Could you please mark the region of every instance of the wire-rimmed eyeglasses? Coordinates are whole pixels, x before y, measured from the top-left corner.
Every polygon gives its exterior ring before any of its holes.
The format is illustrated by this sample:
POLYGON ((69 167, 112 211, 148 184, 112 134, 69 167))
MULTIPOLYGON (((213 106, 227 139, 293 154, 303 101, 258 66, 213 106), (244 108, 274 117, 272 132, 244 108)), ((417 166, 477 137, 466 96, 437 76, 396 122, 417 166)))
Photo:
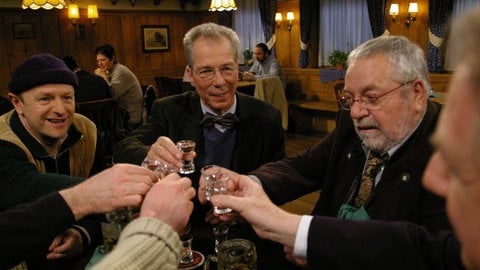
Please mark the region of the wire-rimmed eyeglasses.
POLYGON ((356 101, 358 101, 360 105, 364 108, 368 110, 379 110, 382 99, 381 98, 386 96, 390 94, 404 86, 412 82, 413 81, 409 81, 401 84, 398 86, 381 94, 377 94, 367 93, 356 98, 350 94, 345 94, 345 93, 340 96, 338 101, 341 107, 345 110, 351 110, 351 108, 356 101))
POLYGON ((208 80, 214 78, 215 75, 217 71, 224 77, 229 77, 238 76, 238 73, 236 65, 231 64, 233 65, 224 65, 218 68, 219 69, 207 67, 196 70, 195 72, 201 79, 208 80))

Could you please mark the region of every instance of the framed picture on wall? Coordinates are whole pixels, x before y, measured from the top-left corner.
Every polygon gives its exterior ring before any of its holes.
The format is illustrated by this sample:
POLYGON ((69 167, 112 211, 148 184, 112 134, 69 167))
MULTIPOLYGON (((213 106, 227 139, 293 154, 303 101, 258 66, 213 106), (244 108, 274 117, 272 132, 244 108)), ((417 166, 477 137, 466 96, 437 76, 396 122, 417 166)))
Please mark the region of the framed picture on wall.
POLYGON ((170 49, 170 45, 169 26, 165 25, 145 25, 141 26, 142 30, 142 37, 143 51, 146 53, 154 52, 169 51, 170 49))
POLYGON ((34 24, 30 23, 13 23, 12 26, 13 38, 16 39, 35 39, 35 31, 34 24))

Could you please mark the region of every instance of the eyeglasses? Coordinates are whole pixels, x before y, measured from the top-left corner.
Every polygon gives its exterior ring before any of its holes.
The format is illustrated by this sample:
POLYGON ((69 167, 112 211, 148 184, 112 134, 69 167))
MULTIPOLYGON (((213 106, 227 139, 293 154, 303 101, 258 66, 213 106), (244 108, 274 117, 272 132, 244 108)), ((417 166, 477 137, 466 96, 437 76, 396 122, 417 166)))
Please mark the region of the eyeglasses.
MULTIPOLYGON (((206 80, 213 79, 216 74, 217 70, 217 69, 211 68, 202 68, 194 72, 202 79, 206 80)), ((223 77, 229 77, 238 76, 238 74, 237 69, 235 65, 225 65, 218 68, 219 69, 218 70, 223 77)))
POLYGON ((413 81, 402 83, 402 84, 380 95, 368 93, 364 95, 360 96, 356 98, 349 94, 344 94, 340 97, 338 101, 341 107, 345 110, 351 110, 351 108, 356 101, 358 101, 360 105, 364 108, 368 110, 379 110, 381 102, 381 98, 386 96, 391 93, 412 82, 413 81))

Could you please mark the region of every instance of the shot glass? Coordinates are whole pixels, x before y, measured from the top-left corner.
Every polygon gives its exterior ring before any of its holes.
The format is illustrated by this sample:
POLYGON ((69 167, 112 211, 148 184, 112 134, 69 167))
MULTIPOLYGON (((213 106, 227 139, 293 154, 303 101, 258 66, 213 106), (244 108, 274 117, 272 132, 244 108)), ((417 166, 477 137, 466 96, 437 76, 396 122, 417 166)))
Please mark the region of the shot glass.
POLYGON ((213 192, 212 187, 212 185, 208 183, 216 178, 219 177, 221 169, 219 166, 215 165, 207 165, 203 167, 202 166, 201 173, 202 176, 205 181, 206 187, 205 195, 207 200, 211 200, 210 199, 213 192))
POLYGON ((107 222, 101 222, 102 235, 103 241, 102 245, 99 247, 99 251, 101 254, 105 254, 109 252, 114 248, 117 243, 120 236, 121 231, 121 227, 120 224, 107 222))
POLYGON ((185 234, 180 236, 180 240, 182 241, 182 245, 183 247, 182 252, 180 258, 180 264, 187 264, 192 263, 194 259, 192 250, 191 246, 192 246, 193 235, 191 234, 185 234))
POLYGON ((190 140, 182 140, 178 142, 177 142, 176 146, 182 153, 182 161, 183 165, 179 170, 180 173, 185 174, 190 174, 194 172, 195 170, 194 160, 193 157, 193 153, 195 149, 195 142, 190 140))
POLYGON ((227 240, 227 236, 228 234, 229 228, 227 224, 218 224, 213 227, 213 231, 215 239, 215 253, 218 253, 218 245, 227 240))
MULTIPOLYGON (((220 173, 218 176, 207 181, 205 181, 206 185, 206 189, 205 194, 207 198, 209 198, 214 195, 219 194, 227 194, 228 192, 228 187, 229 175, 224 173, 220 173)), ((219 214, 224 214, 229 213, 233 210, 229 208, 220 208, 214 205, 213 207, 214 209, 214 213, 219 214)))
POLYGON ((155 172, 160 180, 166 176, 171 173, 176 173, 179 171, 178 168, 174 167, 174 166, 164 161, 160 160, 144 160, 141 165, 142 166, 147 168, 155 172))

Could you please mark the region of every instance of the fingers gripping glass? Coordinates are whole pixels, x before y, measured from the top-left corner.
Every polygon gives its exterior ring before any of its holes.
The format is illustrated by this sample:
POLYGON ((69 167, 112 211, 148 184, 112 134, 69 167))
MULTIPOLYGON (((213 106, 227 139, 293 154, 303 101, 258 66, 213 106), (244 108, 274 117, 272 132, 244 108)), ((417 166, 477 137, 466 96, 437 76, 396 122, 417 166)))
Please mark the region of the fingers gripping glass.
MULTIPOLYGON (((196 70, 195 72, 199 77, 205 80, 213 79, 216 74, 217 70, 217 69, 208 67, 207 67, 196 70)), ((228 77, 237 76, 237 72, 236 67, 235 65, 225 65, 218 68, 218 71, 223 77, 228 77)))
POLYGON ((404 86, 412 82, 413 81, 409 81, 401 84, 398 86, 379 95, 377 94, 366 93, 365 95, 360 96, 356 98, 350 94, 342 94, 339 99, 339 103, 341 107, 345 110, 351 110, 351 108, 356 101, 358 101, 360 105, 364 108, 368 110, 379 110, 382 98, 390 94, 404 86))

